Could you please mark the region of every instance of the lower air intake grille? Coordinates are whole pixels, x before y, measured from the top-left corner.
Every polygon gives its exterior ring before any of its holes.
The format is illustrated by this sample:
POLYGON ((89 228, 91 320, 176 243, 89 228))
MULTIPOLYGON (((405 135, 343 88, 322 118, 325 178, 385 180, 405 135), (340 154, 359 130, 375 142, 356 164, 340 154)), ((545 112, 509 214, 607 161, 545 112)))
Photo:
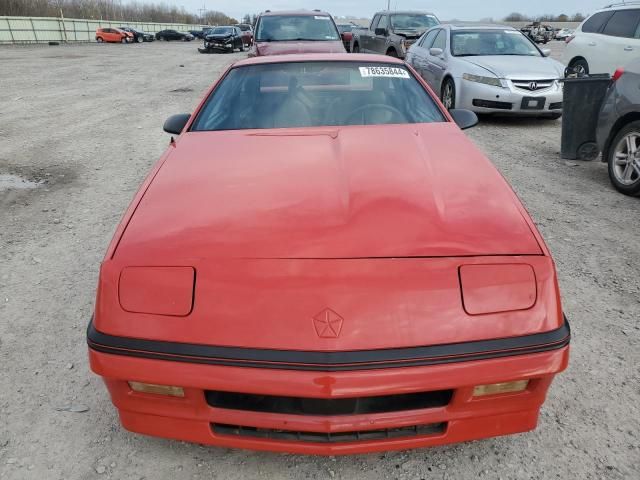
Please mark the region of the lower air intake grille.
POLYGON ((215 434, 219 435, 240 437, 257 438, 298 442, 319 443, 335 443, 380 440, 395 438, 435 435, 442 434, 446 429, 446 423, 439 423, 435 424, 421 425, 399 428, 363 431, 328 433, 291 431, 221 424, 212 424, 212 429, 215 434))
POLYGON ((549 107, 550 110, 555 110, 562 109, 563 107, 563 102, 554 102, 556 103, 551 103, 549 107))
POLYGON ((375 414, 442 407, 448 405, 452 397, 453 390, 443 390, 441 391, 423 392, 372 397, 365 397, 326 399, 299 397, 289 397, 251 394, 217 391, 205 391, 207 405, 218 408, 267 413, 322 416, 339 415, 375 414))
POLYGON ((513 106, 511 103, 485 100, 478 99, 474 99, 472 102, 473 105, 477 107, 495 109, 508 110, 512 110, 513 106))

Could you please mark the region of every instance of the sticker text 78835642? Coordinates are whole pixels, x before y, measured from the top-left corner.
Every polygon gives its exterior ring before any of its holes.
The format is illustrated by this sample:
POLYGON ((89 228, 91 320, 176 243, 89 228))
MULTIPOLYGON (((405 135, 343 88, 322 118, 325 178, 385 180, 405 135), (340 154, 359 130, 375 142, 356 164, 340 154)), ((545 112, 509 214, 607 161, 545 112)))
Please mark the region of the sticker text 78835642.
POLYGON ((372 77, 381 77, 398 78, 409 79, 410 77, 409 72, 402 68, 397 67, 379 66, 367 66, 365 67, 359 67, 360 73, 363 78, 372 77))

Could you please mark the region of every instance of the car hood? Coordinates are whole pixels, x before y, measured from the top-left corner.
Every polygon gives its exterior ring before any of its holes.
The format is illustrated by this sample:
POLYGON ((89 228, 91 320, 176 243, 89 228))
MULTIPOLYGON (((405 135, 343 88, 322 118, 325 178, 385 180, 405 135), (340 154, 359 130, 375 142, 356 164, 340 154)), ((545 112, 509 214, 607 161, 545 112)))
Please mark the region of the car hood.
POLYGON ((126 229, 114 256, 145 265, 145 259, 161 258, 173 263, 195 258, 375 258, 498 255, 539 255, 543 253, 527 221, 528 217, 510 187, 493 166, 452 122, 431 124, 213 132, 189 132, 182 135, 146 191, 126 229))
POLYGON ((563 77, 564 67, 561 63, 547 57, 540 57, 509 55, 498 55, 495 56, 460 57, 467 62, 482 68, 501 78, 528 80, 554 79, 563 77))
POLYGON ((257 42, 256 45, 257 52, 259 56, 287 54, 325 53, 346 53, 342 41, 295 41, 293 42, 279 41, 277 42, 257 42))
POLYGON ((227 40, 231 38, 233 36, 230 34, 210 34, 205 36, 205 39, 210 40, 227 40))

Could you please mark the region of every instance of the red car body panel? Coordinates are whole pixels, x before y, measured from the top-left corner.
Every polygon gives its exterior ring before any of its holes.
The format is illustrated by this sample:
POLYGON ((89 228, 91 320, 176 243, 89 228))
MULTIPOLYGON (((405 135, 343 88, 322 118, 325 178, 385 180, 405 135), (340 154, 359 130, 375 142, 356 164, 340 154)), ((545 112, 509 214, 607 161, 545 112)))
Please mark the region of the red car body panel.
MULTIPOLYGON (((563 316, 554 264, 534 224, 504 179, 452 122, 445 123, 208 132, 185 132, 171 145, 145 181, 118 228, 101 268, 94 319, 88 333, 92 369, 103 377, 125 427, 136 432, 215 445, 327 455, 427 446, 533 430, 553 376, 567 367, 569 331, 563 316), (331 400, 440 391, 451 390, 450 401, 435 408, 329 416, 219 408, 208 403, 207 391, 331 400), (404 428, 435 424, 439 432, 398 438, 336 442, 300 441, 264 437, 266 430, 334 434, 404 428), (474 386, 529 379, 525 391, 474 398, 474 386), (184 399, 132 391, 127 381, 183 387, 184 399), (219 424, 245 426, 251 435, 220 433, 219 424)), ((244 60, 237 65, 305 60, 402 62, 385 57, 358 55, 298 56, 244 60)))

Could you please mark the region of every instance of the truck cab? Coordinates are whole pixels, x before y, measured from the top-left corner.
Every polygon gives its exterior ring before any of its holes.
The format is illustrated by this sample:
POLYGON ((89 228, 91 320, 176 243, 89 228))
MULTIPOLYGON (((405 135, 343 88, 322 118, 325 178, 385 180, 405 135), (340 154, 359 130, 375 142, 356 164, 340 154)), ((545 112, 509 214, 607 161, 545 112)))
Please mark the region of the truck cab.
POLYGON ((352 47, 353 52, 385 54, 393 57, 404 58, 409 47, 419 39, 425 31, 441 23, 433 13, 410 11, 382 11, 375 14, 368 28, 354 32, 352 47))

